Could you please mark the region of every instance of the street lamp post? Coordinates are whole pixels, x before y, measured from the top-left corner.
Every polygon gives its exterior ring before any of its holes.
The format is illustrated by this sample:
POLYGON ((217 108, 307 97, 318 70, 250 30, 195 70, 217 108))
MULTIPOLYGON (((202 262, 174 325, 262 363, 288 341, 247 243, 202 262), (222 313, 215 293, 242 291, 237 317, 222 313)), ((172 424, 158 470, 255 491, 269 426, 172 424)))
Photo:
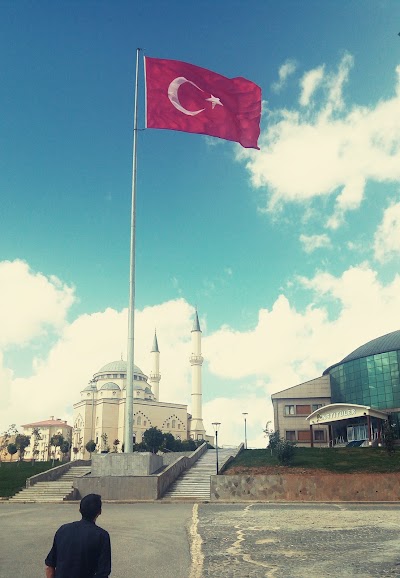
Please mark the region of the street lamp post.
POLYGON ((218 454, 218 430, 221 424, 220 422, 213 422, 212 424, 214 428, 215 432, 216 450, 216 473, 218 476, 219 471, 218 454))
POLYGON ((244 444, 246 451, 247 449, 247 418, 248 412, 243 412, 242 414, 244 417, 244 428, 245 440, 245 444, 244 444))

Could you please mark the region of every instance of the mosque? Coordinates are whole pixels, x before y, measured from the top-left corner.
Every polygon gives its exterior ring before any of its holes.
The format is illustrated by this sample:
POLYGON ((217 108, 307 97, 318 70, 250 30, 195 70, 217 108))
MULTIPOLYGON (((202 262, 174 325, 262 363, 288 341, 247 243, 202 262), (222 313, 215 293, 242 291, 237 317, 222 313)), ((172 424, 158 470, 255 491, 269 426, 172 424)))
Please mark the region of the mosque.
MULTIPOLYGON (((156 332, 151 350, 152 367, 148 377, 136 364, 134 368, 134 401, 133 436, 135 443, 140 443, 144 432, 151 427, 156 427, 166 433, 171 433, 177 439, 212 440, 205 432, 202 416, 202 376, 201 331, 197 311, 196 311, 191 335, 192 341, 192 353, 189 359, 192 371, 192 415, 188 414, 187 405, 160 401, 159 391, 160 387, 160 353, 156 332)), ((73 459, 88 458, 88 453, 85 448, 88 441, 92 440, 96 442, 98 452, 113 450, 114 440, 120 440, 116 447, 120 452, 124 438, 126 394, 127 362, 122 359, 104 365, 94 374, 88 386, 81 391, 81 399, 73 405, 73 426, 72 437, 73 459)))

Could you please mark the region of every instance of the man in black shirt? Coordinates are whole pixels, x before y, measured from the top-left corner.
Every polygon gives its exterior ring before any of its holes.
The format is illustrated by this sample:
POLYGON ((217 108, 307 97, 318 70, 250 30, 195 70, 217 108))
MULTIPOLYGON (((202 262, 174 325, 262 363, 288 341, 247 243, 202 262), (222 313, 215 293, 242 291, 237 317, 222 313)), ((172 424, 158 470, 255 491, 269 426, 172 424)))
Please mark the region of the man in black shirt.
POLYGON ((101 513, 101 496, 94 494, 90 494, 81 499, 80 506, 81 520, 60 526, 55 535, 52 548, 45 560, 46 570, 46 578, 107 578, 111 572, 111 553, 110 538, 108 532, 96 525, 95 521, 101 513))

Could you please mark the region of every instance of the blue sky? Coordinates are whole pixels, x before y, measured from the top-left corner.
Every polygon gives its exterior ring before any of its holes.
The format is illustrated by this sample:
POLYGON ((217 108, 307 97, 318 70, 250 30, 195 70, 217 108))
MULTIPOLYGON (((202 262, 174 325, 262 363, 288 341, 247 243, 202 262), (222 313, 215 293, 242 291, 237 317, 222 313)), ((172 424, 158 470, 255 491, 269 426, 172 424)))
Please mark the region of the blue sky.
MULTIPOLYGON (((125 316, 128 297, 130 205, 135 50, 142 46, 148 56, 181 60, 208 68, 229 77, 244 76, 261 86, 264 99, 259 152, 217 139, 170 131, 146 130, 139 133, 138 152, 136 305, 140 312, 136 336, 136 363, 148 372, 148 351, 156 324, 164 368, 160 391, 162 399, 190 403, 190 383, 187 359, 193 306, 198 307, 203 329, 205 420, 226 422, 219 435, 224 443, 241 441, 241 411, 248 411, 249 435, 255 445, 263 443, 262 427, 271 416, 270 393, 311 378, 367 340, 397 328, 400 206, 400 4, 396 1, 232 1, 184 3, 176 1, 119 2, 0 2, 0 190, 2 202, 0 237, 0 318, 3 329, 0 376, 6 400, 0 415, 0 428, 58 413, 69 419, 80 390, 100 366, 126 353, 125 316)), ((144 94, 141 68, 140 125, 144 128, 144 94)))

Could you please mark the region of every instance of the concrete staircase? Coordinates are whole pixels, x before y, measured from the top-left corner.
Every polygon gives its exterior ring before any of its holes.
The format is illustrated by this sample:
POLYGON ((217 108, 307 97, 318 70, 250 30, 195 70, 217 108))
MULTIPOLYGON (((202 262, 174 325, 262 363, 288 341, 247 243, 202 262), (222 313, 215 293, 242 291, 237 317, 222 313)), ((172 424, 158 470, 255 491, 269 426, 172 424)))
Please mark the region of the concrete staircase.
POLYGON ((22 490, 9 499, 10 502, 30 502, 34 503, 39 502, 45 503, 52 502, 61 502, 67 499, 73 493, 73 479, 79 477, 86 475, 91 470, 90 466, 72 466, 69 470, 58 479, 54 481, 43 482, 39 482, 32 486, 22 490))
MULTIPOLYGON (((216 450, 209 450, 204 453, 192 467, 181 474, 170 487, 165 494, 162 499, 168 501, 182 500, 195 501, 210 501, 210 476, 216 474, 216 450)), ((219 466, 221 466, 229 456, 235 453, 235 449, 229 448, 227 449, 218 449, 219 466)))

